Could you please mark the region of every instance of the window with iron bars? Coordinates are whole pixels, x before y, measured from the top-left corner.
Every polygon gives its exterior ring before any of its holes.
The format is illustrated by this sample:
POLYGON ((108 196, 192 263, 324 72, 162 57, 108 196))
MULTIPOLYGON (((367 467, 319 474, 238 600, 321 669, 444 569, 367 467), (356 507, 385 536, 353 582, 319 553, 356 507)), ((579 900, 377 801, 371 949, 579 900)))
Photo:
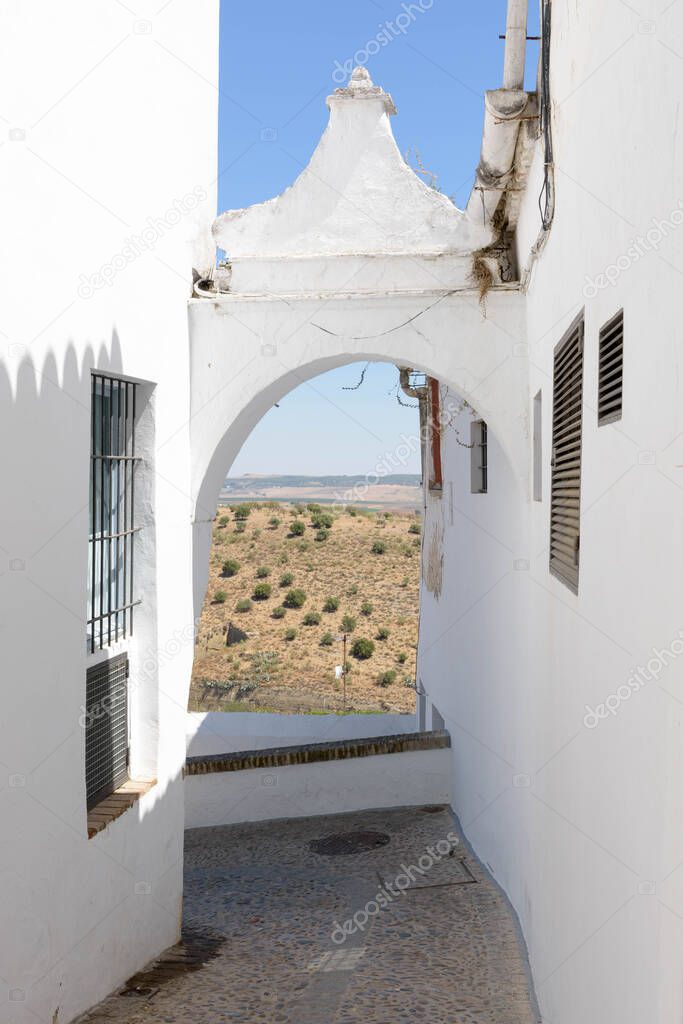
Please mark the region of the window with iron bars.
POLYGON ((134 578, 135 512, 135 477, 138 460, 135 447, 137 385, 131 382, 93 373, 91 384, 90 526, 89 539, 87 643, 91 653, 109 646, 117 640, 133 633, 133 610, 140 602, 135 597, 134 578))

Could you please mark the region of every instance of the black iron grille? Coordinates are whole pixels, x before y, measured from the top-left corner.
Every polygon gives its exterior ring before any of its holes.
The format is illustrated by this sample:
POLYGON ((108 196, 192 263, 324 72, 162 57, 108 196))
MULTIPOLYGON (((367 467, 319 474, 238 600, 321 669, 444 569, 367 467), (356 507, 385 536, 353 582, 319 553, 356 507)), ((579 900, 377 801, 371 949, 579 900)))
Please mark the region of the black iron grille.
POLYGON ((88 591, 88 645, 91 652, 109 645, 120 637, 125 637, 133 631, 133 609, 138 602, 134 597, 135 482, 135 470, 138 460, 135 452, 136 384, 118 379, 92 374, 91 397, 90 520, 88 591))
POLYGON ((128 777, 128 660, 127 655, 121 654, 89 669, 86 678, 86 713, 85 717, 86 785, 87 805, 89 809, 120 786, 128 777))

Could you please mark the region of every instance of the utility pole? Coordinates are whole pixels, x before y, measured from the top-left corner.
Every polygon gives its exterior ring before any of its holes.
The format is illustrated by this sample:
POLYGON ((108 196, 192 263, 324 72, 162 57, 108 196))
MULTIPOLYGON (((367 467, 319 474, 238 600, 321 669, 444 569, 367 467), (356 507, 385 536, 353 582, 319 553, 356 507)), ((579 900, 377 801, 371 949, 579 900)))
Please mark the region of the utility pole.
POLYGON ((344 631, 343 638, 343 660, 342 664, 343 686, 343 715, 346 711, 346 684, 347 662, 347 633, 344 631))
POLYGON ((340 673, 343 683, 343 702, 342 713, 345 713, 346 709, 346 680, 347 658, 347 634, 345 631, 343 634, 336 637, 337 641, 341 640, 343 645, 343 650, 342 665, 337 667, 337 678, 339 678, 340 673), (342 671, 339 673, 339 668, 342 671))

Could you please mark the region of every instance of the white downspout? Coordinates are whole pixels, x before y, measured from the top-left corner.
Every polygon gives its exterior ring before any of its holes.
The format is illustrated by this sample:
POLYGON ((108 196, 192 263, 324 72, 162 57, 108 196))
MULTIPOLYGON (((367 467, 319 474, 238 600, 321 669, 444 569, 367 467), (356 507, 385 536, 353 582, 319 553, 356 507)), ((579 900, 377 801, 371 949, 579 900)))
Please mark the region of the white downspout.
POLYGON ((503 82, 502 88, 485 92, 485 113, 480 160, 475 183, 466 210, 468 218, 475 224, 491 228, 491 239, 493 238, 492 219, 513 170, 520 121, 530 98, 524 88, 528 5, 528 0, 508 0, 508 7, 503 82))
POLYGON ((526 55, 526 45, 528 10, 528 0, 508 0, 503 83, 503 89, 524 89, 526 55))

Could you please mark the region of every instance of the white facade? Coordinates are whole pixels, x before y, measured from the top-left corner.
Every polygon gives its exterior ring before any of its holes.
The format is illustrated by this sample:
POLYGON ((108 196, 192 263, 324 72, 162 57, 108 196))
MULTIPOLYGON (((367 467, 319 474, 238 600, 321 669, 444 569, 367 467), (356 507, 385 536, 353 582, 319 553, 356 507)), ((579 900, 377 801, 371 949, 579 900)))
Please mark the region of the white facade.
POLYGON ((188 404, 189 352, 186 307, 194 268, 211 262, 208 228, 215 213, 217 130, 218 0, 177 1, 155 16, 160 4, 136 4, 137 17, 124 5, 68 0, 64 3, 8 4, 1 15, 3 117, 1 130, 2 284, 0 355, 0 467, 0 629, 3 705, 0 721, 0 1021, 68 1023, 177 938, 181 926, 184 729, 192 654, 191 521, 188 404), (140 604, 131 641, 131 773, 157 782, 138 804, 93 839, 87 839, 82 714, 88 658, 85 641, 88 526, 91 369, 144 382, 147 429, 137 438, 144 460, 139 478, 140 521, 146 522, 136 550, 140 604))
MULTIPOLYGON (((445 479, 454 486, 454 511, 441 499, 430 499, 428 530, 443 529, 443 590, 437 602, 424 587, 419 671, 431 700, 452 734, 455 808, 470 841, 514 902, 526 938, 541 1011, 552 1024, 674 1022, 682 1017, 683 832, 680 827, 683 672, 680 661, 683 596, 681 571, 682 435, 680 278, 683 260, 683 166, 680 131, 682 10, 674 5, 664 15, 648 4, 636 11, 616 1, 603 4, 553 4, 551 72, 556 196, 555 220, 524 297, 529 396, 542 395, 542 501, 533 501, 533 478, 526 480, 521 506, 510 500, 512 481, 497 440, 489 445, 489 493, 471 495, 469 453, 444 435, 445 479), (575 316, 585 307, 580 583, 577 596, 549 573, 549 505, 554 349, 575 316), (621 422, 597 427, 598 329, 624 308, 624 408, 621 422), (586 708, 608 716, 596 721, 586 708)), ((517 241, 518 263, 525 268, 538 235, 543 151, 539 141, 521 210, 517 241)), ((528 452, 532 456, 532 401, 526 406, 528 452)))
POLYGON ((199 283, 187 308, 193 267, 205 273, 214 261, 207 230, 216 208, 217 3, 176 0, 148 22, 115 5, 71 3, 13 12, 3 33, 3 94, 14 98, 3 149, 4 294, 0 351, 2 488, 0 587, 3 662, 0 1000, 10 1021, 41 1018, 65 1024, 177 938, 180 916, 185 712, 192 653, 192 623, 204 596, 212 519, 224 474, 250 431, 271 405, 303 380, 361 358, 421 369, 440 381, 442 401, 463 398, 488 425, 488 493, 471 493, 469 448, 470 412, 460 413, 442 435, 443 489, 427 493, 419 668, 430 723, 450 729, 452 800, 469 840, 509 895, 523 926, 542 1013, 553 1024, 671 1024, 683 1017, 683 869, 680 621, 683 404, 680 389, 683 166, 681 129, 683 5, 638 13, 622 2, 553 4, 550 70, 556 204, 552 228, 539 245, 544 146, 536 134, 537 100, 519 88, 520 3, 512 2, 505 89, 487 94, 482 159, 472 200, 463 213, 421 183, 404 164, 391 136, 392 99, 362 74, 330 98, 331 122, 306 172, 277 200, 219 216, 213 234, 230 259, 214 290, 199 283), (87 839, 81 708, 84 700, 90 375, 93 369, 143 382, 140 603, 131 655, 131 774, 156 783, 135 807, 94 838, 87 839), (548 573, 549 480, 554 348, 581 308, 585 309, 580 579, 577 595, 548 573), (620 422, 597 427, 597 331, 624 308, 624 413, 620 422), (541 500, 534 500, 532 415, 541 394, 541 500), (508 216, 507 261, 485 251, 498 237, 497 208, 508 216), (132 257, 127 240, 148 228, 152 250, 132 257), (630 687, 636 667, 650 663, 650 683, 630 687), (489 276, 482 302, 472 271, 489 276))

